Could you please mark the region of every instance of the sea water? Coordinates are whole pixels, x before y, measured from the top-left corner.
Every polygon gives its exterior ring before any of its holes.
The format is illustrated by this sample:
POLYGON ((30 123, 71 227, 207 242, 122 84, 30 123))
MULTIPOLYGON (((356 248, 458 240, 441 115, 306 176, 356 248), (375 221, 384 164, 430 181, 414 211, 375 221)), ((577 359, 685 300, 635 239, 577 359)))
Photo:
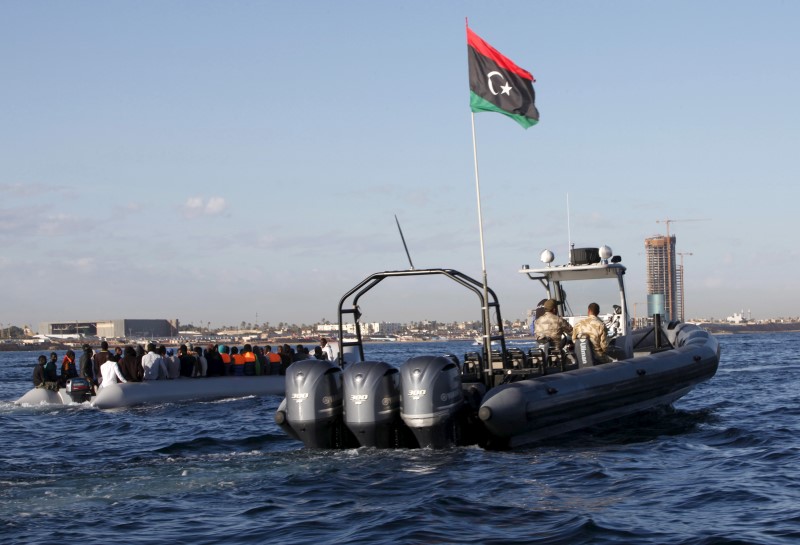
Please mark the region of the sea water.
MULTIPOLYGON (((585 430, 516 451, 488 452, 476 447, 446 449, 314 451, 285 436, 272 420, 280 397, 246 398, 149 406, 103 412, 87 406, 16 407, 12 402, 28 390, 37 352, 0 352, 0 544, 144 544, 179 543, 194 544, 457 544, 552 543, 575 544, 798 544, 800 536, 800 333, 721 336, 722 358, 717 375, 677 402, 672 412, 645 415, 614 426, 585 430)), ((477 349, 468 342, 392 343, 367 345, 367 358, 397 363, 418 354, 462 354, 477 349)))

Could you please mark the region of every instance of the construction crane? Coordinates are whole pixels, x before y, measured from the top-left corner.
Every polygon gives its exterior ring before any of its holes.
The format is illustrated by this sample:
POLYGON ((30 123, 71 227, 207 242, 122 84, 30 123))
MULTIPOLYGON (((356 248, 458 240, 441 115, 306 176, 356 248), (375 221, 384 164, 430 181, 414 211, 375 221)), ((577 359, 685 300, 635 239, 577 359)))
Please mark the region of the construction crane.
POLYGON ((670 234, 670 226, 669 228, 670 223, 681 222, 705 221, 711 221, 707 218, 703 218, 701 219, 686 219, 674 220, 672 219, 656 220, 656 223, 662 223, 666 224, 666 229, 668 239, 670 234))
POLYGON ((680 302, 680 321, 683 322, 685 321, 685 286, 684 265, 683 260, 684 256, 691 256, 694 254, 690 252, 677 252, 680 257, 680 277, 681 281, 680 302))
POLYGON ((669 306, 669 316, 672 320, 674 311, 673 307, 674 297, 674 292, 672 284, 672 269, 671 256, 672 244, 670 236, 670 223, 681 222, 704 221, 711 221, 707 218, 703 218, 699 219, 684 219, 676 220, 672 219, 656 220, 656 223, 662 223, 666 224, 667 252, 667 287, 668 285, 667 301, 666 301, 669 306))

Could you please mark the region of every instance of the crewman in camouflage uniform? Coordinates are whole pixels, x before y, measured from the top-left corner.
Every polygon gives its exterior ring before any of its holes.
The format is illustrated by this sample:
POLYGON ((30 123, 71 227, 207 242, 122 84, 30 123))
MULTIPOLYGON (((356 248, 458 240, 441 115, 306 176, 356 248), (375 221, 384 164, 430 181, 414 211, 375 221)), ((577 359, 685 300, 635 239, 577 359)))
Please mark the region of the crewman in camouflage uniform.
POLYGON ((598 303, 589 303, 587 311, 588 317, 576 324, 572 333, 572 339, 575 340, 581 335, 585 335, 590 340, 595 355, 595 359, 599 362, 606 362, 610 361, 606 353, 608 346, 607 330, 603 321, 598 317, 600 310, 598 303))
POLYGON ((554 299, 549 299, 544 302, 543 306, 545 311, 534 323, 534 332, 537 341, 541 342, 544 337, 548 337, 554 341, 557 346, 563 346, 562 335, 566 334, 569 335, 573 330, 572 326, 565 320, 556 314, 557 303, 554 299))

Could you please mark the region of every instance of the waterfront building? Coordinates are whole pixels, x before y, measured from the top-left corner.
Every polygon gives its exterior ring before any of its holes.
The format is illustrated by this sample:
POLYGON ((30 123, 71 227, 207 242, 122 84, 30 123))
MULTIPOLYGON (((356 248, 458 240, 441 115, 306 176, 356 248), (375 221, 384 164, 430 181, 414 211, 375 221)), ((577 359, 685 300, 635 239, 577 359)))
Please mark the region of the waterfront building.
POLYGON ((167 338, 177 336, 179 325, 179 320, 155 319, 113 319, 108 320, 73 321, 65 322, 45 322, 40 324, 39 331, 42 335, 91 337, 106 338, 167 338))

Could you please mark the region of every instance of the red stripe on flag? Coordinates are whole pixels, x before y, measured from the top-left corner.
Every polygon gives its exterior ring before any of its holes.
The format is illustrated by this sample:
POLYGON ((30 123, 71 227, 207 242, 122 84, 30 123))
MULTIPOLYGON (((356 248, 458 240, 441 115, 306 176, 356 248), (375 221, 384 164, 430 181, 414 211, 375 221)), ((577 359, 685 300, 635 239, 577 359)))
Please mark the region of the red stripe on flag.
POLYGON ((468 45, 474 49, 480 54, 494 61, 499 66, 508 70, 512 71, 522 78, 535 82, 531 73, 519 67, 509 59, 504 56, 481 38, 467 26, 467 39, 468 45))

